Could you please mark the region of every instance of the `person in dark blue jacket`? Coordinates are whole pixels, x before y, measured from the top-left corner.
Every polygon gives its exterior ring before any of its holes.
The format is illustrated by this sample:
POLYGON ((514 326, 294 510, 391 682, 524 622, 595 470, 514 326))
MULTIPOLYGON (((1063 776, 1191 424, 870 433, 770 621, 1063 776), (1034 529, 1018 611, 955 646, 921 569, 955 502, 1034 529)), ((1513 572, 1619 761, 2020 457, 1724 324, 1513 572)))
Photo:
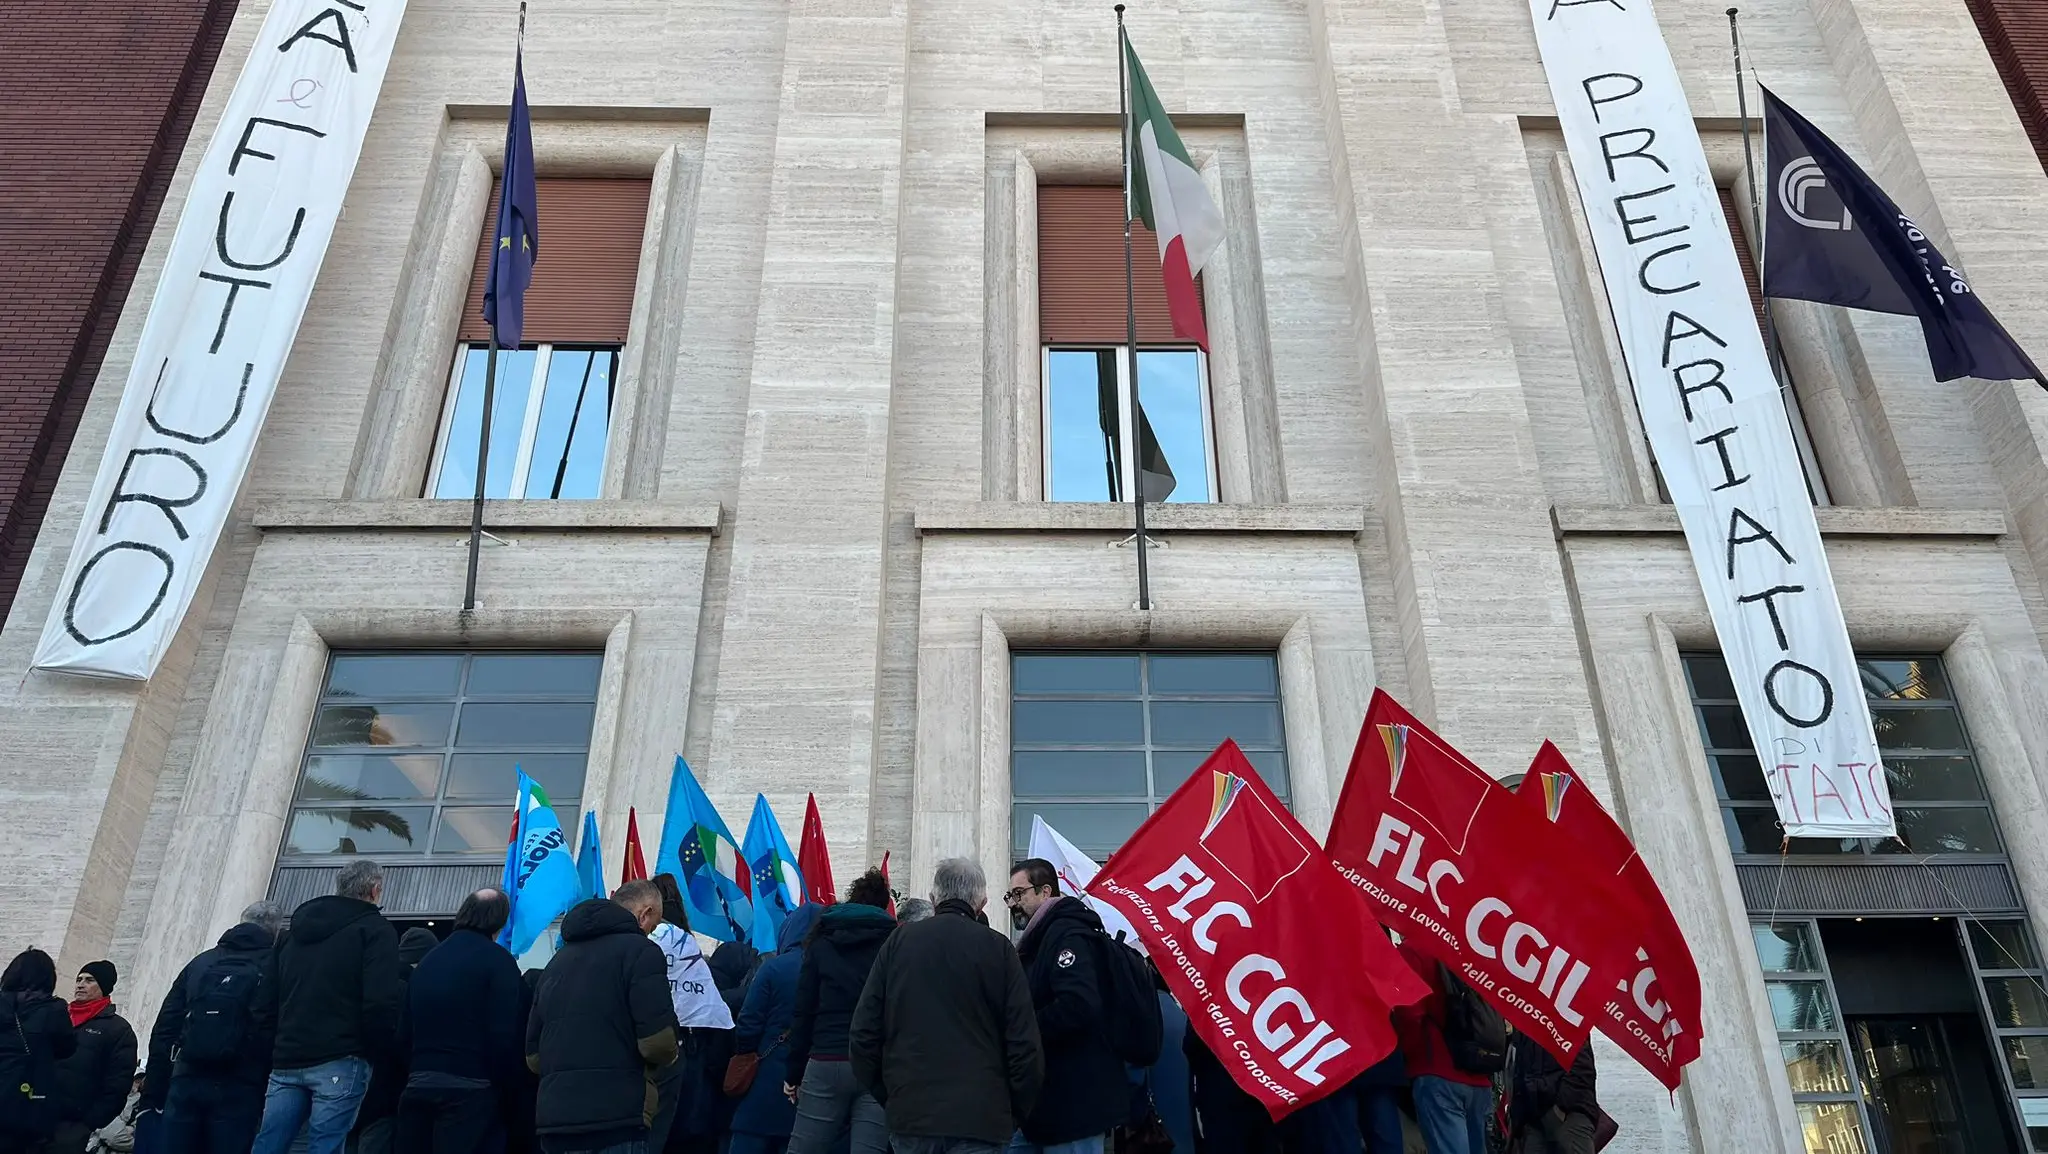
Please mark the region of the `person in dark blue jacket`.
POLYGON ((426 954, 412 975, 409 988, 410 1070, 397 1106, 395 1154, 471 1154, 498 1149, 504 1141, 501 1119, 506 1104, 523 1088, 523 1049, 529 1001, 516 961, 495 940, 510 916, 510 903, 501 891, 489 887, 467 896, 456 915, 453 934, 426 954))
POLYGON ((265 899, 243 909, 240 922, 223 933, 216 946, 194 957, 171 983, 151 1031, 142 1110, 162 1112, 163 1148, 173 1154, 248 1154, 261 1119, 274 1046, 277 996, 274 952, 287 912, 281 904, 265 899), (239 1017, 239 1028, 205 1037, 207 1020, 235 1022, 239 1017), (203 1056, 193 1051, 197 1049, 224 1051, 203 1056))
POLYGON ((794 1013, 797 983, 803 959, 803 944, 822 909, 815 903, 807 903, 788 914, 777 934, 778 952, 760 966, 747 993, 734 1033, 736 1053, 759 1053, 761 1057, 754 1081, 739 1103, 732 1122, 730 1154, 784 1154, 795 1121, 795 1107, 784 1091, 787 1069, 787 1036, 794 1013))

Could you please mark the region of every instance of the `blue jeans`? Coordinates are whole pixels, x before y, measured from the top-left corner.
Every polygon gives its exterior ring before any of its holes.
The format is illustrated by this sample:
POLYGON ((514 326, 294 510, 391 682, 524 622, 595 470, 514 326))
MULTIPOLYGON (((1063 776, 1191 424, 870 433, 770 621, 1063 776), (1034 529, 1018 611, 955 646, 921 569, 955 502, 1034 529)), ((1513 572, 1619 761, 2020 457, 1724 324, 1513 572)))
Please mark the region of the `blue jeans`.
POLYGON ((340 1154, 368 1086, 370 1067, 361 1057, 349 1056, 305 1068, 273 1071, 269 1077, 261 1125, 250 1154, 286 1154, 303 1125, 307 1134, 306 1154, 340 1154))
POLYGON ((1106 1135, 1098 1135, 1062 1143, 1042 1145, 1029 1142, 1019 1132, 1013 1139, 1006 1154, 1104 1154, 1106 1135))
POLYGON ((1412 1089, 1418 1123, 1431 1154, 1487 1154, 1486 1131, 1494 1107, 1491 1087, 1457 1083, 1435 1076, 1425 1075, 1413 1078, 1412 1089))

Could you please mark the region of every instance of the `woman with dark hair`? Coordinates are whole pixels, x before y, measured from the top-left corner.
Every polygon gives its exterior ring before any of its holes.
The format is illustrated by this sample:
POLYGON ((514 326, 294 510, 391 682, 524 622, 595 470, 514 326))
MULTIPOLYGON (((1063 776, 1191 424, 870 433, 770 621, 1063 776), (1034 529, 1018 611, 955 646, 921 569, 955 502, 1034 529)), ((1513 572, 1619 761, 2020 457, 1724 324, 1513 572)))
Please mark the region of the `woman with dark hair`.
POLYGON ((59 1121, 55 1091, 55 1063, 74 1054, 77 1044, 66 1003, 55 997, 56 965, 46 952, 32 948, 17 955, 0 975, 0 1150, 33 1150, 53 1136, 59 1121))
POLYGON ((848 1059, 851 1017, 882 945, 897 925, 887 911, 891 895, 886 877, 876 868, 863 874, 850 885, 846 902, 827 907, 812 933, 798 977, 789 1039, 785 1093, 798 1104, 788 1154, 828 1154, 849 1130, 853 1154, 885 1154, 890 1143, 882 1107, 855 1082, 848 1059))
POLYGON ((672 873, 660 873, 649 879, 662 894, 662 922, 687 932, 691 929, 678 881, 672 873))

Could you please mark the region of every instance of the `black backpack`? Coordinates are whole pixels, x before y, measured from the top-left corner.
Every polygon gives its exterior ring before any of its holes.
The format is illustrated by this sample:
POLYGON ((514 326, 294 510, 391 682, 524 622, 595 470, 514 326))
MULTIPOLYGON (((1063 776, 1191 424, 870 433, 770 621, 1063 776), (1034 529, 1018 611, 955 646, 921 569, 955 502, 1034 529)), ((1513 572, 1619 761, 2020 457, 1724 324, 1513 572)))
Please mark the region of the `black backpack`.
POLYGON ((1115 1054, 1129 1066, 1150 1067, 1158 1061, 1163 1043, 1163 1021, 1150 968, 1144 956, 1118 939, 1100 933, 1099 968, 1107 1037, 1115 1054))
POLYGON ((179 1039, 178 1059, 204 1066, 222 1066, 239 1060, 254 1041, 255 1004, 263 981, 263 966, 254 956, 229 952, 187 980, 185 1016, 179 1039))
POLYGON ((1480 995, 1452 974, 1448 967, 1438 963, 1445 990, 1445 1015, 1443 1035, 1454 1067, 1467 1073, 1490 1074, 1504 1070, 1507 1064, 1508 1028, 1502 1015, 1480 995))

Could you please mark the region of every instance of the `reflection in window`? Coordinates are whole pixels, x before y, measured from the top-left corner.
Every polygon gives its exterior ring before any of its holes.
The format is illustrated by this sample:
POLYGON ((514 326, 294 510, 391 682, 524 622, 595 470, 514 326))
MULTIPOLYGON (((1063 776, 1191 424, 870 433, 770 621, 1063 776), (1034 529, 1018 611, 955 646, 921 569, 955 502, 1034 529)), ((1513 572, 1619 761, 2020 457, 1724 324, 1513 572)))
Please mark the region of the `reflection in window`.
POLYGON ((1272 653, 1177 652, 1017 653, 1012 660, 1012 786, 1013 848, 1019 856, 1027 850, 1033 814, 1041 816, 1084 852, 1103 860, 1127 839, 1160 802, 1182 785, 1225 737, 1235 739, 1269 787, 1285 802, 1289 788, 1276 659, 1272 653))
POLYGON ((1751 925, 1753 943, 1765 978, 1764 987, 1808 1154, 1859 1154, 1868 1149, 1860 1103, 1860 1080, 1849 1059, 1851 1047, 1835 1004, 1834 992, 1816 923, 1802 919, 1776 919, 1751 925))
POLYGON ((590 653, 335 653, 314 722, 282 851, 286 858, 319 859, 361 854, 387 858, 501 857, 505 850, 518 769, 523 769, 546 789, 565 827, 577 822, 602 655, 590 653))
POLYGON ((1216 501, 1209 408, 1203 356, 1195 349, 1139 349, 1139 419, 1134 433, 1128 402, 1128 357, 1123 348, 1052 348, 1046 350, 1044 414, 1047 500, 1089 502, 1124 501, 1141 481, 1144 498, 1152 502, 1200 503, 1216 501), (1138 452, 1128 451, 1135 436, 1138 452))
MULTIPOLYGON (((1887 855, 1916 861, 1928 854, 1999 854, 2003 848, 1961 714, 1939 657, 1876 657, 1857 660, 1892 796, 1900 840, 1794 838, 1784 848, 1792 855, 1887 855)), ((1735 854, 1778 856, 1785 839, 1724 660, 1717 654, 1686 654, 1683 662, 1730 844, 1735 854)))
MULTIPOLYGON (((620 351, 614 346, 582 347, 543 345, 499 352, 493 393, 490 448, 487 464, 487 498, 588 499, 599 497, 620 351)), ((475 470, 488 352, 484 345, 468 345, 459 350, 429 491, 436 498, 467 499, 474 497, 475 470)))

